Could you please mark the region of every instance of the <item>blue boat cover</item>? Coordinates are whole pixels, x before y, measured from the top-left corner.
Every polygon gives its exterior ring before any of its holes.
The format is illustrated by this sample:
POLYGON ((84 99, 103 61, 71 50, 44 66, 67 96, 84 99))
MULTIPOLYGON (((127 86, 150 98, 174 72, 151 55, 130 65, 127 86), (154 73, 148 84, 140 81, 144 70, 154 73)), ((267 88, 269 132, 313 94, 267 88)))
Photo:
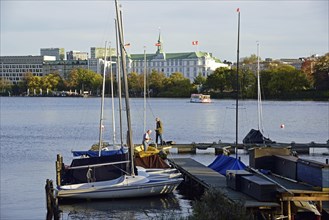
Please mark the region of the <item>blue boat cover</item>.
POLYGON ((226 170, 244 170, 246 166, 244 163, 237 159, 229 156, 223 155, 219 155, 208 167, 216 171, 225 176, 226 174, 226 170))
MULTIPOLYGON (((74 157, 83 156, 95 157, 99 157, 99 151, 95 151, 89 150, 87 151, 72 151, 72 153, 74 157)), ((122 148, 121 148, 117 150, 102 150, 101 152, 101 156, 109 156, 114 155, 123 154, 127 153, 127 150, 125 150, 122 148)))

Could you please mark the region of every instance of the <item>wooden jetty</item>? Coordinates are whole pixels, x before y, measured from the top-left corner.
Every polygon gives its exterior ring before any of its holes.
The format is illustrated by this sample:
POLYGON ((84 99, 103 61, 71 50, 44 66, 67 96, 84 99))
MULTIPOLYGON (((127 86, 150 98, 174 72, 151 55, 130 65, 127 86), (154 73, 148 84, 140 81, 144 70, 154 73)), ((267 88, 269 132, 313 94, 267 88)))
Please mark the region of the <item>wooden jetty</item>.
MULTIPOLYGON (((275 143, 266 145, 262 144, 244 144, 226 143, 222 142, 204 143, 196 143, 194 142, 185 144, 179 143, 173 143, 165 146, 168 150, 168 146, 173 149, 177 149, 177 154, 196 154, 197 150, 201 150, 214 149, 215 155, 226 153, 234 153, 236 147, 238 149, 242 149, 247 151, 251 148, 269 146, 273 147, 282 148, 290 147, 292 151, 296 152, 298 154, 310 154, 310 149, 316 148, 329 149, 329 141, 326 143, 317 143, 313 142, 307 143, 297 143, 293 142, 289 143, 275 143)), ((157 147, 161 149, 161 145, 157 147)))
POLYGON ((260 210, 267 213, 267 214, 272 215, 280 208, 280 204, 275 202, 261 202, 254 199, 240 192, 234 190, 227 187, 226 182, 226 177, 202 164, 190 158, 175 158, 173 159, 168 159, 171 165, 178 169, 184 176, 186 178, 193 181, 206 189, 210 189, 212 188, 219 191, 225 195, 230 201, 237 204, 241 204, 250 211, 255 213, 260 210))
MULTIPOLYGON (((290 184, 289 189, 284 188, 284 190, 279 193, 279 198, 277 198, 276 202, 267 202, 259 201, 239 191, 236 191, 228 187, 226 177, 198 162, 190 158, 171 158, 173 159, 168 159, 171 165, 178 169, 183 174, 189 185, 191 185, 191 181, 206 189, 214 188, 214 189, 219 191, 230 201, 235 204, 242 204, 246 209, 252 213, 262 213, 269 217, 267 218, 272 219, 277 215, 289 220, 293 219, 292 208, 294 202, 306 202, 311 201, 315 202, 319 209, 329 213, 328 207, 323 207, 323 202, 329 203, 329 192, 313 190, 311 188, 303 187, 297 184, 290 184)), ((325 219, 329 216, 327 216, 321 219, 325 219)))

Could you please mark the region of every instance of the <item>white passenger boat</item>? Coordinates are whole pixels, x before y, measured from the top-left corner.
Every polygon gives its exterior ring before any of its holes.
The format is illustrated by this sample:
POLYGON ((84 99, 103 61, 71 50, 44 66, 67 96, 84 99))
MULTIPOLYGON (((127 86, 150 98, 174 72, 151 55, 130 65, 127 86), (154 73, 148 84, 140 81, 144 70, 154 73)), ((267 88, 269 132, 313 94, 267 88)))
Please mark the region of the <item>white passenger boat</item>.
POLYGON ((191 94, 190 102, 193 103, 210 103, 212 102, 210 96, 211 95, 197 94, 191 94))

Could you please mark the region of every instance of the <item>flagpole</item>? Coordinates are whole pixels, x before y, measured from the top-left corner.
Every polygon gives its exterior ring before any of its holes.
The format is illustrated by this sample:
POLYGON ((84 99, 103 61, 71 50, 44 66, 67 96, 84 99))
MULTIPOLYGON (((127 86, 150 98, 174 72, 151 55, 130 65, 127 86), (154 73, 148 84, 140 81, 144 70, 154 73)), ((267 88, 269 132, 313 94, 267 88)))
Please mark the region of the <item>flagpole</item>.
POLYGON ((194 52, 198 52, 199 51, 198 46, 198 41, 192 41, 192 45, 195 46, 196 46, 196 51, 194 52))
POLYGON ((237 9, 238 15, 238 31, 237 48, 237 63, 236 80, 236 144, 235 148, 236 160, 238 157, 238 108, 239 90, 239 74, 238 76, 239 70, 239 49, 240 31, 240 12, 239 8, 237 9))

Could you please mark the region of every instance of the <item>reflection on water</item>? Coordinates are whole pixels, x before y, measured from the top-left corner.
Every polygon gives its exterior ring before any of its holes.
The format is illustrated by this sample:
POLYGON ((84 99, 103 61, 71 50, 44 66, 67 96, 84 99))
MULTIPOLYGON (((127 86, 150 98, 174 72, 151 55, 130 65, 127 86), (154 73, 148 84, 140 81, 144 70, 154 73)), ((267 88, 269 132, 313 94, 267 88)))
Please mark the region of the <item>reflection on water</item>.
POLYGON ((70 201, 59 205, 59 207, 62 212, 62 219, 154 219, 158 218, 163 219, 169 219, 170 217, 181 216, 188 216, 191 208, 190 201, 183 199, 179 194, 172 194, 159 197, 150 197, 139 199, 106 200, 84 201, 70 201))

